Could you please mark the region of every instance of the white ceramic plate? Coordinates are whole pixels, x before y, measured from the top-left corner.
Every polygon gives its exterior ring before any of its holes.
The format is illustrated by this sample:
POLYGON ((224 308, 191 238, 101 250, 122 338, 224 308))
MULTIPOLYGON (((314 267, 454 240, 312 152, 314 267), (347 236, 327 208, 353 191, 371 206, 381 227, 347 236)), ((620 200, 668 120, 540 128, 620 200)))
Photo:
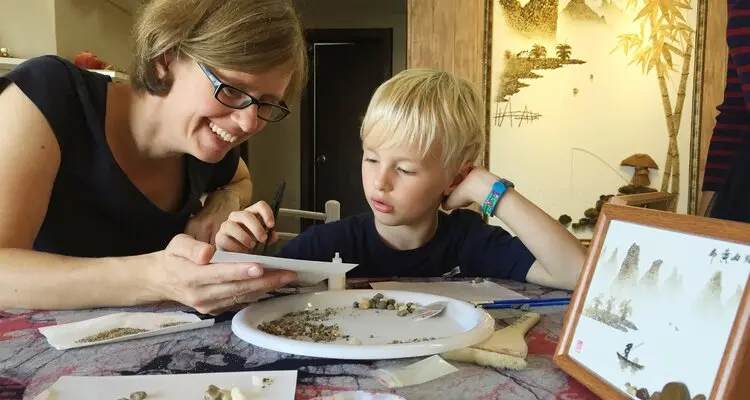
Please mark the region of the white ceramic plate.
POLYGON ((487 312, 468 303, 446 297, 423 293, 382 290, 337 290, 288 296, 252 304, 235 315, 232 322, 232 330, 240 339, 257 346, 285 353, 324 358, 347 359, 388 359, 427 356, 470 346, 487 339, 494 331, 494 320, 487 312), (341 335, 348 335, 359 340, 362 344, 352 344, 342 339, 332 342, 317 342, 287 338, 268 334, 257 329, 260 323, 276 319, 287 313, 317 308, 322 310, 329 307, 340 308, 340 312, 323 323, 327 325, 338 324, 341 335), (425 320, 414 321, 411 314, 400 318, 394 310, 353 309, 353 301, 373 297, 377 292, 400 303, 412 302, 424 305, 437 301, 449 301, 448 305, 441 315, 425 320), (435 340, 393 344, 394 341, 408 342, 412 339, 433 338, 435 340))

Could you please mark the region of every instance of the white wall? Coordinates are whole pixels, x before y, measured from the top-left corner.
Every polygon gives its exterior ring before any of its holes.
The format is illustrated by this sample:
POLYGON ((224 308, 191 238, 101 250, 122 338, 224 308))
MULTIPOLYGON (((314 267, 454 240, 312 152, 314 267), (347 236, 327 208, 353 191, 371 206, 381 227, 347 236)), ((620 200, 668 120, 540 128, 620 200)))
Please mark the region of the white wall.
POLYGON ((28 58, 45 54, 56 54, 55 17, 55 0, 0 0, 0 47, 8 48, 13 58, 28 58))
POLYGON ((82 51, 88 51, 94 53, 99 58, 120 68, 127 69, 132 55, 132 47, 130 41, 130 33, 133 22, 133 17, 128 11, 106 0, 55 0, 56 6, 55 17, 58 55, 71 60, 77 54, 82 51))
POLYGON ((130 32, 133 20, 131 11, 107 0, 0 0, 0 47, 8 48, 14 58, 30 58, 47 54, 56 54, 71 60, 80 51, 89 51, 95 54, 101 59, 122 68, 127 68, 131 57, 130 32))
MULTIPOLYGON (((291 208, 301 208, 300 179, 300 104, 290 104, 293 113, 282 122, 269 124, 260 134, 248 141, 249 165, 255 186, 254 201, 272 199, 279 181, 283 179, 288 181, 282 207, 291 208)), ((406 0, 294 0, 306 29, 320 29, 393 28, 393 74, 406 68, 406 0)), ((295 231, 297 226, 296 221, 280 221, 279 228, 285 231, 295 231)))

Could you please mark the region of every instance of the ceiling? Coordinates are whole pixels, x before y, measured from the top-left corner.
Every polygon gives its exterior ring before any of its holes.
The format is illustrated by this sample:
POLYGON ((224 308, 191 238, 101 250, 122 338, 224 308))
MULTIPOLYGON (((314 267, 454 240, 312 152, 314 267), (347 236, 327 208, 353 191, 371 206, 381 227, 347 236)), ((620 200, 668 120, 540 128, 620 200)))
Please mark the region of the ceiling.
POLYGON ((138 6, 142 0, 106 0, 109 2, 124 10, 133 16, 135 14, 138 6))

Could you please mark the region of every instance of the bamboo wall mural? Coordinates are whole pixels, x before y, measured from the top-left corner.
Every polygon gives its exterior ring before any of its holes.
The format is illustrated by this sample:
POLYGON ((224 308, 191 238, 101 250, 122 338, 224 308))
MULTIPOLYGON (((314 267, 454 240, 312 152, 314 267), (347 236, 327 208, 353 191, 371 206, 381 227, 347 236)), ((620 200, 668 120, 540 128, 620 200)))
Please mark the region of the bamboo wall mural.
POLYGON ((693 38, 694 30, 688 23, 686 11, 693 8, 688 0, 628 0, 627 9, 638 10, 636 19, 640 29, 637 33, 619 35, 619 42, 615 50, 621 49, 628 55, 632 56, 631 62, 641 66, 643 73, 648 74, 654 72, 658 83, 666 122, 669 145, 660 190, 679 194, 680 163, 677 142, 686 95, 686 89, 691 70, 691 62, 694 45, 693 38), (677 95, 673 105, 667 85, 670 71, 676 71, 680 71, 677 95))
POLYGON ((551 215, 564 218, 577 236, 590 238, 593 205, 607 196, 660 190, 678 194, 676 212, 688 212, 688 187, 694 192, 696 183, 690 177, 691 157, 680 158, 681 154, 690 154, 691 143, 700 139, 700 98, 705 10, 705 0, 492 0, 490 52, 488 57, 490 94, 489 168, 495 173, 513 180, 521 191, 551 215), (622 161, 632 157, 652 160, 648 169, 622 161))

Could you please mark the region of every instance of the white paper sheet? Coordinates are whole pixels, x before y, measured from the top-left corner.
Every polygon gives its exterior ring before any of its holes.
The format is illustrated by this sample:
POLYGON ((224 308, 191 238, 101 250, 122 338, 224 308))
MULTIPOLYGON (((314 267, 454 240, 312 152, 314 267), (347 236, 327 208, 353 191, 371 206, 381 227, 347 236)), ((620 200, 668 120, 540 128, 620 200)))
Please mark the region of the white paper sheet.
POLYGON ((212 384, 222 389, 230 390, 236 386, 248 400, 262 399, 267 400, 294 400, 296 389, 297 370, 292 371, 264 371, 194 374, 152 375, 84 377, 76 376, 63 376, 47 390, 36 397, 35 400, 94 400, 128 398, 130 393, 143 390, 147 395, 146 400, 155 399, 203 399, 207 387, 212 384), (262 384, 264 378, 270 379, 270 383, 262 384))
POLYGON ((207 327, 214 325, 214 319, 201 320, 198 316, 192 314, 180 312, 149 313, 144 312, 120 312, 82 321, 39 328, 40 332, 46 337, 50 345, 60 350, 124 341, 207 327), (89 343, 77 341, 88 336, 97 334, 101 332, 117 328, 126 328, 147 329, 147 332, 140 333, 104 340, 89 343), (181 323, 182 324, 161 328, 163 324, 181 323))
POLYGON ((318 283, 330 277, 340 276, 344 275, 359 264, 310 261, 264 256, 251 254, 230 252, 217 250, 210 262, 211 263, 229 263, 250 262, 257 263, 268 269, 280 269, 298 272, 298 282, 305 284, 313 284, 318 283))
POLYGON ((374 290, 393 290, 408 291, 432 294, 449 297, 468 302, 517 299, 526 299, 527 297, 519 293, 506 288, 494 282, 486 281, 475 283, 468 281, 428 282, 400 282, 389 281, 385 282, 376 282, 370 283, 374 290))
POLYGON ((375 378, 382 384, 390 388, 398 388, 421 384, 441 377, 459 370, 453 366, 438 355, 435 355, 415 363, 399 368, 379 369, 374 372, 375 378))

